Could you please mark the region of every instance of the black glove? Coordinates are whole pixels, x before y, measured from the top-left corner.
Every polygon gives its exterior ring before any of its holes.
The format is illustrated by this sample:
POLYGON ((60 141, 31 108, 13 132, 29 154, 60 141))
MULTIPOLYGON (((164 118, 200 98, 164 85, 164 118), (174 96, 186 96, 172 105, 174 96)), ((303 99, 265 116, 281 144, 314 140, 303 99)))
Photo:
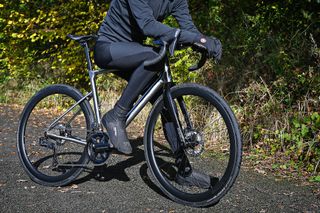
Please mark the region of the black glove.
POLYGON ((211 58, 213 58, 219 61, 221 59, 222 51, 222 45, 219 39, 215 38, 216 37, 199 36, 196 42, 195 43, 202 46, 206 48, 208 52, 208 56, 211 58))

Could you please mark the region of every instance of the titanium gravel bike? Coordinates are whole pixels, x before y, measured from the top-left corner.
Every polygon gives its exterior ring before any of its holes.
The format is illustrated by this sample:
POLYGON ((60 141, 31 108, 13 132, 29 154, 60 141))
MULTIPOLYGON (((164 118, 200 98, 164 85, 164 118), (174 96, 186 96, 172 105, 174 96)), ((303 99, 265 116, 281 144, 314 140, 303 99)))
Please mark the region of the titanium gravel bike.
MULTIPOLYGON (((145 126, 144 137, 144 149, 146 161, 153 180, 162 191, 171 199, 182 204, 198 207, 208 206, 217 203, 229 190, 235 181, 240 169, 242 150, 242 141, 238 125, 235 116, 225 100, 210 88, 192 83, 188 83, 177 85, 173 84, 169 63, 166 59, 167 53, 174 54, 179 33, 178 29, 175 41, 169 46, 164 42, 157 42, 161 47, 158 57, 152 60, 143 62, 146 67, 157 63, 161 60, 165 60, 164 70, 159 73, 158 77, 138 100, 128 114, 126 124, 130 123, 151 99, 156 100, 150 112, 145 126)), ((20 160, 24 169, 33 181, 46 186, 62 186, 73 182, 88 164, 93 162, 93 165, 102 165, 106 163, 112 152, 113 146, 101 124, 100 105, 96 85, 96 79, 97 75, 115 72, 115 70, 93 70, 89 52, 88 42, 97 38, 93 35, 78 36, 72 35, 67 35, 73 40, 77 41, 84 47, 92 91, 84 95, 71 86, 61 84, 48 86, 42 89, 33 96, 26 105, 21 115, 17 135, 17 146, 20 160)), ((200 52, 202 56, 198 64, 189 68, 191 72, 198 69, 205 64, 207 57, 206 50, 200 46, 193 46, 193 49, 200 52)))

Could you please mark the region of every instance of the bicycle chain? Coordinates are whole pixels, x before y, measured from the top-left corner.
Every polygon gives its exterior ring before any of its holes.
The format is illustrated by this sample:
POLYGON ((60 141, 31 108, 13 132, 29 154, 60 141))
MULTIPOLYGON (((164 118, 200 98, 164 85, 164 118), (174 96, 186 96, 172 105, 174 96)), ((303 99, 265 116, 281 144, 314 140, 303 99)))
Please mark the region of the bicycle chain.
POLYGON ((90 161, 89 163, 83 164, 58 164, 57 167, 60 166, 65 166, 80 167, 84 167, 84 169, 87 165, 91 164, 89 165, 96 166, 102 166, 106 164, 106 162, 105 162, 98 164, 94 163, 90 164, 90 161))
POLYGON ((84 164, 59 164, 57 157, 57 150, 59 153, 59 148, 62 146, 58 146, 58 148, 53 147, 53 158, 52 167, 55 168, 59 167, 60 166, 82 167, 86 168, 89 164, 91 165, 94 166, 102 166, 106 164, 106 161, 101 163, 94 163, 91 161, 88 162, 88 163, 84 164), (92 164, 90 164, 90 162, 92 162, 92 164))

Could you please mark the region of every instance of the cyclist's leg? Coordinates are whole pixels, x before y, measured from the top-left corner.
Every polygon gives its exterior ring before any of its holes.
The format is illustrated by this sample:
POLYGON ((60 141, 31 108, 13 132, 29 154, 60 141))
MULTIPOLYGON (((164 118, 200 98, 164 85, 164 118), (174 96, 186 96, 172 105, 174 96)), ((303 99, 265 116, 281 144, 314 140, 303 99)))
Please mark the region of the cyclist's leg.
POLYGON ((132 42, 118 42, 114 43, 100 42, 96 44, 95 53, 95 60, 99 67, 104 68, 113 68, 121 70, 115 74, 127 80, 128 84, 126 88, 123 92, 123 94, 119 101, 123 107, 130 108, 138 96, 150 81, 150 80, 156 76, 158 71, 162 68, 161 63, 157 65, 149 67, 144 67, 142 63, 146 60, 151 59, 157 56, 156 51, 152 47, 144 46, 138 43, 132 42))
POLYGON ((132 43, 119 43, 115 43, 111 44, 110 50, 113 60, 109 64, 109 66, 122 70, 125 70, 132 73, 128 82, 127 86, 124 90, 118 102, 120 104, 130 109, 137 97, 141 94, 143 90, 153 78, 157 75, 157 71, 159 71, 162 67, 161 62, 157 65, 149 67, 144 67, 143 62, 146 60, 151 59, 157 56, 157 54, 153 48, 151 47, 144 46, 138 43, 130 42, 132 43))
POLYGON ((100 57, 97 61, 99 66, 103 68, 115 68, 121 70, 125 70, 132 73, 127 85, 122 94, 115 107, 103 116, 102 122, 107 129, 111 140, 117 149, 122 152, 128 154, 132 152, 132 149, 125 131, 125 122, 126 116, 133 103, 149 82, 158 74, 155 72, 159 70, 160 65, 145 68, 142 63, 146 60, 151 59, 157 56, 156 52, 151 47, 147 47, 137 43, 118 42, 118 43, 101 44, 96 45, 96 51, 95 55, 100 57), (104 64, 103 65, 101 58, 101 54, 104 54, 108 57, 104 60, 109 62, 104 64))

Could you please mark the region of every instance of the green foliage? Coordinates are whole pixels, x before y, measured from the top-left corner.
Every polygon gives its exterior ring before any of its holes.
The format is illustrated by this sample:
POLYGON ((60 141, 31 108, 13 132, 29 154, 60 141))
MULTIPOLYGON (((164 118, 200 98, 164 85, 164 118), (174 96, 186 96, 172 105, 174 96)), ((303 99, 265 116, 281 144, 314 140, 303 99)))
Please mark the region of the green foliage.
POLYGON ((315 172, 320 171, 319 165, 320 157, 320 116, 318 112, 313 112, 306 116, 297 116, 293 117, 290 123, 290 128, 288 132, 285 132, 280 135, 281 140, 283 140, 284 146, 286 151, 285 152, 291 159, 295 159, 297 163, 298 162, 304 163, 300 166, 306 167, 309 172, 317 173, 315 172))
MULTIPOLYGON (((267 82, 276 80, 279 76, 290 79, 293 71, 297 68, 304 72, 308 72, 309 66, 314 66, 314 61, 310 55, 310 49, 311 43, 309 37, 310 34, 314 35, 316 41, 319 40, 320 32, 320 2, 303 0, 305 1, 230 1, 226 2, 222 1, 208 1, 212 16, 209 15, 210 21, 208 25, 201 29, 209 34, 217 36, 221 39, 224 49, 223 62, 219 69, 224 70, 218 73, 221 77, 219 78, 225 78, 224 91, 233 91, 246 86, 253 80, 257 80, 261 75, 267 82)), ((207 82, 213 85, 219 83, 215 81, 207 82)))
POLYGON ((26 80, 39 79, 49 80, 51 82, 65 82, 73 84, 83 84, 84 87, 88 81, 84 71, 84 61, 83 54, 80 54, 81 48, 74 43, 67 39, 66 35, 70 33, 85 34, 96 33, 97 30, 106 12, 106 8, 107 4, 102 1, 83 1, 79 0, 69 1, 32 1, 28 0, 20 1, 5 1, 0 12, 0 22, 2 30, 0 37, 2 50, 1 57, 1 70, 5 70, 0 73, 0 82, 8 78, 14 78, 21 82, 26 80))
POLYGON ((320 176, 314 176, 310 178, 310 181, 313 182, 320 182, 320 176))
POLYGON ((205 82, 228 96, 237 105, 236 109, 243 134, 245 145, 258 153, 261 158, 268 156, 280 155, 284 153, 287 157, 275 158, 275 164, 278 169, 291 171, 301 169, 307 171, 310 175, 319 173, 319 164, 320 158, 318 154, 319 145, 319 138, 315 137, 312 141, 313 135, 308 121, 315 112, 319 112, 320 82, 320 56, 319 52, 320 30, 320 2, 311 0, 295 1, 207 1, 214 18, 209 15, 211 23, 206 26, 202 25, 208 34, 216 36, 222 40, 224 52, 222 64, 205 72, 205 82), (294 118, 302 122, 301 127, 296 128, 293 122, 294 118), (291 141, 285 139, 290 137, 291 141))
POLYGON ((193 54, 191 50, 187 49, 185 50, 177 51, 174 58, 172 60, 172 65, 171 67, 173 71, 172 74, 175 81, 180 82, 191 82, 195 81, 200 78, 200 72, 189 72, 188 69, 190 67, 194 64, 197 59, 197 57, 193 54))
POLYGON ((283 77, 269 85, 262 80, 259 82, 254 82, 238 93, 240 101, 236 111, 242 128, 243 137, 246 147, 250 147, 253 153, 258 153, 261 159, 268 157, 273 157, 273 163, 272 170, 283 170, 291 174, 302 172, 303 175, 309 174, 310 176, 319 175, 320 171, 320 118, 319 111, 320 107, 319 96, 319 78, 307 77, 302 74, 297 74, 295 84, 285 81, 283 77))

